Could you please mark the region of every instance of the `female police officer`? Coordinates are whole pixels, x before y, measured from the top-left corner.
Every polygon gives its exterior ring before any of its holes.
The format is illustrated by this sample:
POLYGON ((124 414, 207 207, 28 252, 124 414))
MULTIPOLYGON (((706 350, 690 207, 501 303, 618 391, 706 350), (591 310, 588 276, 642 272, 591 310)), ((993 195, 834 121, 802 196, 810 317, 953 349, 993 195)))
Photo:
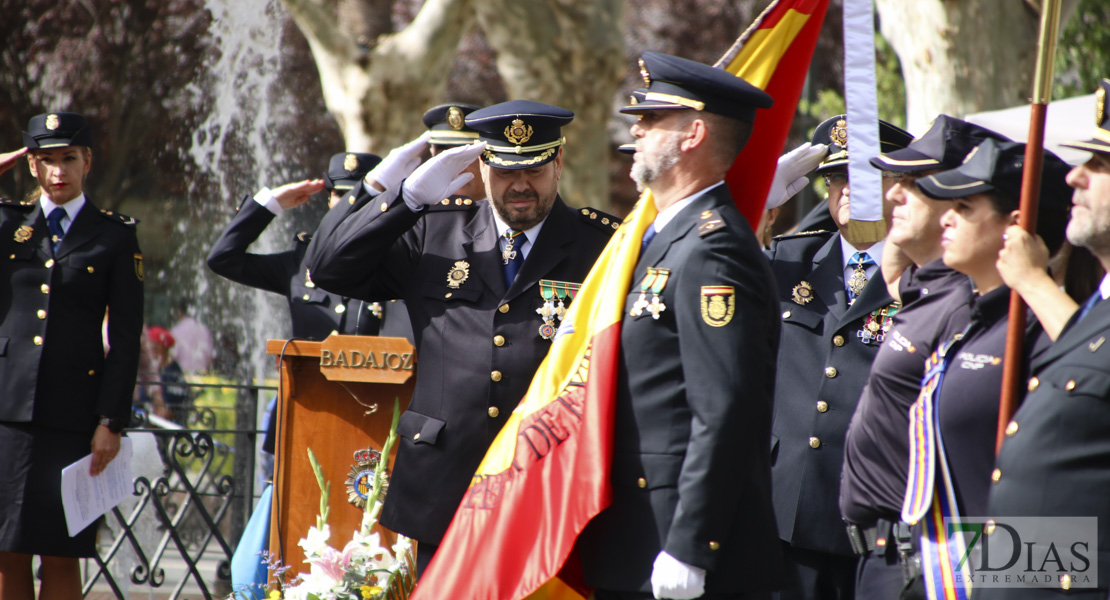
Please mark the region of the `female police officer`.
POLYGON ((53 113, 34 116, 24 137, 30 170, 39 184, 38 199, 21 202, 0 200, 0 454, 0 598, 33 600, 32 555, 42 556, 42 598, 81 598, 78 558, 94 555, 95 524, 71 538, 67 532, 60 494, 60 469, 92 452, 92 475, 98 475, 119 452, 121 427, 127 422, 136 377, 143 307, 142 260, 132 219, 93 207, 83 193, 84 179, 91 167, 91 136, 83 116, 73 113, 53 113), (107 311, 109 352, 104 351, 101 327, 107 311))

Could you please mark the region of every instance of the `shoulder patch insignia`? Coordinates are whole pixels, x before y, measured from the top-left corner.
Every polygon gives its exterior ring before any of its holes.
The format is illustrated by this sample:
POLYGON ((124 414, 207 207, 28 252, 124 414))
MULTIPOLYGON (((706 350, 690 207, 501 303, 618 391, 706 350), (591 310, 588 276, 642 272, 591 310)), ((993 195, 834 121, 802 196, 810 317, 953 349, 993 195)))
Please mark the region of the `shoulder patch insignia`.
POLYGON ((295 237, 296 241, 300 243, 310 243, 313 237, 311 233, 302 231, 297 233, 295 237))
POLYGON ((577 211, 581 219, 591 224, 604 230, 611 231, 618 229, 622 221, 621 219, 599 210, 590 207, 586 207, 577 211))
POLYGON ((457 210, 468 210, 474 207, 478 206, 478 202, 466 196, 451 196, 433 204, 428 206, 427 210, 435 212, 457 210))
POLYGON ((704 237, 712 232, 725 227, 725 223, 717 209, 709 209, 704 211, 699 215, 698 232, 700 237, 704 237))
POLYGON ((137 225, 139 221, 131 217, 109 210, 100 209, 101 215, 114 222, 129 226, 133 226, 137 225))
POLYGON ((701 287, 701 297, 700 301, 702 318, 705 323, 713 327, 721 327, 726 325, 731 321, 735 311, 735 291, 733 286, 715 285, 701 287))

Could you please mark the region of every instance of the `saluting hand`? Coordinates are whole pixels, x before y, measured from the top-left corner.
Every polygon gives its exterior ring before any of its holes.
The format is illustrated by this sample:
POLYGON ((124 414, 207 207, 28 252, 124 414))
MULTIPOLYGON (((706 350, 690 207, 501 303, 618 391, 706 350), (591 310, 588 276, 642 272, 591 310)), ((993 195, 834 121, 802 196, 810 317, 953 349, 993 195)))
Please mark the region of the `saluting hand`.
POLYGON ((28 153, 28 148, 25 147, 15 151, 6 153, 0 153, 0 174, 2 174, 14 166, 18 158, 28 153))
POLYGON ((473 179, 474 174, 464 172, 485 149, 487 145, 484 141, 454 148, 437 155, 419 167, 404 181, 403 192, 406 204, 414 208, 434 204, 456 191, 473 179))
POLYGON ((431 130, 425 132, 417 138, 399 147, 392 149, 382 161, 363 178, 366 184, 379 191, 394 189, 415 170, 420 163, 420 155, 427 147, 427 141, 431 135, 431 130))
POLYGON ((771 209, 779 207, 803 189, 809 182, 807 175, 816 169, 827 153, 828 149, 826 145, 814 146, 807 142, 783 155, 778 159, 775 174, 765 204, 765 209, 771 209))
POLYGON ((283 209, 289 209, 300 205, 308 201, 310 196, 321 191, 325 188, 325 182, 321 179, 312 179, 283 185, 271 191, 271 194, 283 209))
POLYGON ((92 440, 91 447, 93 457, 90 472, 91 476, 96 476, 103 472, 111 461, 115 458, 120 449, 121 441, 121 435, 111 432, 106 426, 98 425, 96 429, 92 440))

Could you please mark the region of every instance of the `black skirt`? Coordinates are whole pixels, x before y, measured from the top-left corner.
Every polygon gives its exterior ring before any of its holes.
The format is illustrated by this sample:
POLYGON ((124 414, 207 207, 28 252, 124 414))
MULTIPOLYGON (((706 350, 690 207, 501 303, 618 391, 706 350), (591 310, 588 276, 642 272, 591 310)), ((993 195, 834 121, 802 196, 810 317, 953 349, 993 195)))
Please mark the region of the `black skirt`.
POLYGON ((92 434, 51 429, 29 423, 0 422, 0 551, 60 557, 94 557, 98 520, 73 537, 68 535, 61 495, 61 469, 91 453, 92 434))

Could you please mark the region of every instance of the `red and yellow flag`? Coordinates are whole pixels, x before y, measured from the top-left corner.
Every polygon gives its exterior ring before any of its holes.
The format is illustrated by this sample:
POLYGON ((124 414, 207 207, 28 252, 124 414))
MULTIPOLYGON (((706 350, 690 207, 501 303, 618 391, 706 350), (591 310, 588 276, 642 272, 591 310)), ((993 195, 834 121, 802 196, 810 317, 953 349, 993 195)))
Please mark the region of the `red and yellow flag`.
MULTIPOLYGON (((577 560, 570 560, 578 536, 591 519, 607 507, 611 501, 610 470, 621 321, 644 230, 654 221, 656 210, 649 189, 600 255, 568 312, 551 349, 535 375, 529 389, 486 454, 436 553, 414 592, 413 600, 437 600, 443 598, 568 600, 587 597, 577 560)), ((718 63, 774 96, 774 108, 759 113, 750 143, 729 174, 728 182, 741 209, 754 228, 760 218, 777 159, 782 150, 828 0, 791 0, 774 2, 718 63)))
POLYGON ((750 140, 729 171, 726 180, 738 208, 754 230, 759 223, 778 159, 782 152, 796 109, 828 5, 828 0, 792 0, 773 2, 748 30, 743 33, 716 65, 738 76, 772 96, 774 103, 773 108, 758 111, 750 140))

